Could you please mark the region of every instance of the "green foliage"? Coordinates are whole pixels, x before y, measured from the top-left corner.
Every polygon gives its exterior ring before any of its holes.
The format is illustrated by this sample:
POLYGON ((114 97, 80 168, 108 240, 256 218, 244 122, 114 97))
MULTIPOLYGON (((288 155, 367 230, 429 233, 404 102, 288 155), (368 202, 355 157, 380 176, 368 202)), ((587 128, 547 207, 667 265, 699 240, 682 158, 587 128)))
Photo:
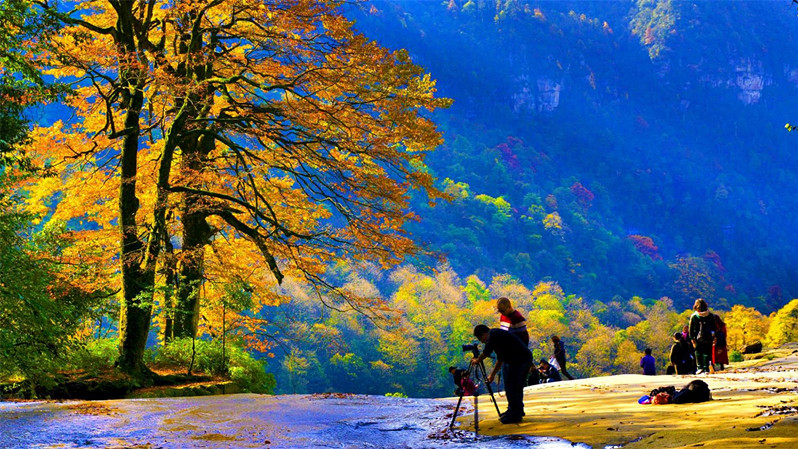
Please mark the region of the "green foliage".
POLYGON ((67 368, 80 369, 92 372, 96 372, 113 367, 115 361, 118 356, 118 340, 115 338, 101 338, 99 339, 90 339, 86 344, 75 349, 69 354, 68 359, 67 368))
POLYGON ((479 301, 486 301, 490 299, 490 292, 481 280, 477 276, 471 275, 466 280, 466 285, 464 288, 465 293, 469 303, 473 305, 475 303, 479 301))
POLYGON ((632 33, 639 37, 641 44, 647 47, 651 58, 654 59, 660 56, 662 52, 668 49, 667 43, 669 38, 675 29, 675 26, 680 17, 678 8, 674 6, 672 0, 637 0, 631 25, 632 33))
POLYGON ((4 31, 0 35, 0 377, 19 375, 26 377, 32 384, 49 382, 51 372, 64 361, 64 355, 80 341, 72 336, 97 303, 97 297, 91 292, 82 291, 76 286, 58 276, 60 251, 68 242, 55 238, 54 228, 36 231, 31 223, 35 217, 14 213, 14 203, 19 199, 8 196, 6 185, 12 168, 18 167, 25 171, 31 169, 18 145, 27 141, 28 124, 25 118, 26 109, 43 101, 55 98, 62 88, 46 85, 31 64, 31 53, 37 52, 36 41, 28 41, 34 36, 41 36, 53 30, 52 22, 36 13, 32 8, 32 2, 24 0, 6 0, 0 4, 0 20, 4 31))
POLYGON ((475 200, 488 206, 490 210, 492 220, 501 223, 507 222, 510 218, 511 205, 501 196, 496 198, 483 194, 479 194, 474 197, 475 200))
POLYGON ((736 350, 732 350, 729 355, 729 361, 733 363, 737 362, 741 362, 745 359, 744 358, 741 352, 736 350))
POLYGON ((392 393, 386 393, 385 396, 388 397, 403 398, 407 398, 409 397, 405 394, 400 392, 394 392, 392 393))
POLYGON ((254 359, 247 353, 243 349, 235 347, 231 353, 229 373, 231 380, 233 381, 246 391, 254 393, 267 394, 273 394, 276 384, 274 375, 265 372, 266 363, 262 361, 254 359))
POLYGON ((248 391, 256 393, 272 393, 275 386, 274 376, 265 372, 266 362, 254 358, 239 346, 228 343, 224 350, 220 341, 196 339, 192 348, 192 338, 181 338, 167 344, 158 351, 155 356, 155 363, 163 366, 188 368, 194 354, 194 370, 213 375, 230 375, 231 379, 248 391))
POLYGON ((80 345, 80 339, 73 338, 98 303, 99 295, 83 291, 59 278, 58 249, 69 243, 55 238, 46 230, 34 234, 29 224, 30 217, 10 212, 9 199, 0 197, 0 287, 0 376, 21 375, 36 383, 46 383, 54 370, 64 362, 64 355, 80 345))

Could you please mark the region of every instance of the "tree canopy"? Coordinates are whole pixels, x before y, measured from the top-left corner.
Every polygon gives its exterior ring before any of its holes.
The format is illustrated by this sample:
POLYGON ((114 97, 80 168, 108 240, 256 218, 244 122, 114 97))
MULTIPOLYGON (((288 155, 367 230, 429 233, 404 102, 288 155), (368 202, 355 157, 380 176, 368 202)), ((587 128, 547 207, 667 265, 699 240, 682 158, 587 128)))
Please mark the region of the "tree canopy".
MULTIPOLYGON (((283 300, 275 288, 286 276, 316 286, 318 297, 334 307, 350 307, 366 312, 380 310, 381 302, 335 284, 326 274, 329 263, 342 257, 354 262, 372 260, 389 267, 417 250, 401 226, 415 217, 406 210, 410 189, 423 189, 434 199, 442 196, 424 168, 423 156, 442 141, 432 122, 422 113, 447 106, 448 100, 435 97, 435 83, 401 51, 391 52, 351 30, 351 23, 338 12, 338 2, 217 0, 175 3, 151 0, 146 2, 82 1, 70 12, 44 4, 42 13, 58 18, 65 26, 46 43, 47 51, 36 61, 52 76, 72 83, 76 93, 67 100, 75 119, 34 129, 28 150, 34 162, 54 176, 20 185, 28 194, 27 209, 68 224, 66 232, 79 237, 72 257, 92 256, 102 277, 122 287, 121 366, 131 373, 142 372, 141 360, 157 289, 161 293, 159 306, 170 314, 168 326, 180 336, 196 333, 198 296, 220 296, 234 284, 250 292, 254 309, 283 300)), ((258 321, 240 318, 250 337, 257 337, 258 321)))

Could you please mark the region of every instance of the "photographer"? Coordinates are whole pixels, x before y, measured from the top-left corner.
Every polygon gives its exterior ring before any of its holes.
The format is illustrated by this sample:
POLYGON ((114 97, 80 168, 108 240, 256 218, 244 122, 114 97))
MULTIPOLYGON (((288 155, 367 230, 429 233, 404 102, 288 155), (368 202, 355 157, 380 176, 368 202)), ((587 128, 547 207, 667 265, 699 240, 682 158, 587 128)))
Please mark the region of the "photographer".
POLYGON ((524 413, 523 396, 523 389, 526 383, 526 377, 532 364, 532 356, 526 345, 516 336, 507 331, 500 329, 490 329, 484 325, 477 325, 474 330, 474 336, 485 345, 483 352, 478 357, 472 358, 472 364, 478 364, 495 352, 497 357, 497 362, 487 379, 488 382, 492 382, 502 365, 506 364, 505 388, 508 405, 508 409, 501 414, 500 421, 504 424, 520 422, 524 413))

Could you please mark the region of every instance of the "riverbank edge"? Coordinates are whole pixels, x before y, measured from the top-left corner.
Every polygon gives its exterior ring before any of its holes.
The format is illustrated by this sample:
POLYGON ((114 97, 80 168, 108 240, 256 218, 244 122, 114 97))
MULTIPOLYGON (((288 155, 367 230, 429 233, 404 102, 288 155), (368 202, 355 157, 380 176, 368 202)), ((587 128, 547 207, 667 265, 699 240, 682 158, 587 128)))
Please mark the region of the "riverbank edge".
POLYGON ((127 376, 121 375, 113 370, 105 370, 101 372, 86 373, 82 372, 58 373, 51 381, 44 385, 32 385, 26 381, 8 381, 0 383, 0 401, 49 400, 103 400, 145 398, 199 396, 242 393, 247 391, 230 379, 201 375, 175 374, 177 373, 160 374, 156 373, 151 379, 149 384, 143 385, 138 381, 127 376))

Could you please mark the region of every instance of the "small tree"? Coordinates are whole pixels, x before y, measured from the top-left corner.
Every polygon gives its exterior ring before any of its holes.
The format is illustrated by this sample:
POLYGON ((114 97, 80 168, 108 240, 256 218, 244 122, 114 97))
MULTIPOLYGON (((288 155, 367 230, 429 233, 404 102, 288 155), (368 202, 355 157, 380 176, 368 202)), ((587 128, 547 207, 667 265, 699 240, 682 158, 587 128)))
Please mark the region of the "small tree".
POLYGON ((727 327, 727 343, 729 348, 739 350, 756 341, 763 341, 768 333, 769 327, 769 319, 753 308, 735 305, 723 317, 727 327))
POLYGON ((772 315, 769 329, 766 340, 768 345, 772 347, 778 346, 784 343, 798 341, 798 299, 794 299, 773 315, 772 315))

